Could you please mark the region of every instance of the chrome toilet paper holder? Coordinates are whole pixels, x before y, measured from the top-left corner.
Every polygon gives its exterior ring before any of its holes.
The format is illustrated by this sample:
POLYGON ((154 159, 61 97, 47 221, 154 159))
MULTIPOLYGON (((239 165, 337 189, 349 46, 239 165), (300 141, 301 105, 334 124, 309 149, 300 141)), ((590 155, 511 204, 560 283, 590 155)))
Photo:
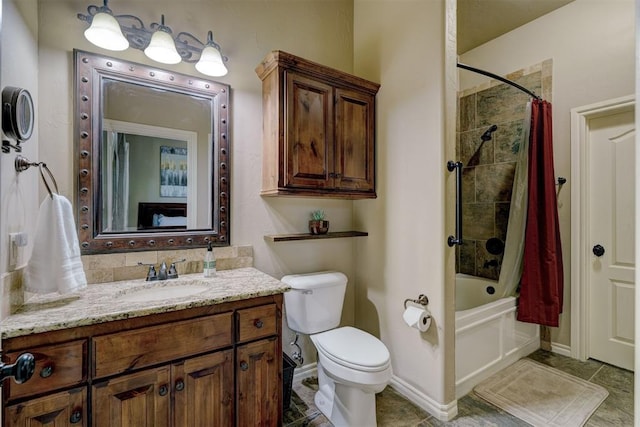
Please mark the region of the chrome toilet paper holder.
POLYGON ((429 301, 426 295, 422 294, 420 294, 417 299, 413 299, 409 298, 404 301, 404 307, 406 310, 407 306, 407 303, 410 302, 424 306, 428 305, 429 301))

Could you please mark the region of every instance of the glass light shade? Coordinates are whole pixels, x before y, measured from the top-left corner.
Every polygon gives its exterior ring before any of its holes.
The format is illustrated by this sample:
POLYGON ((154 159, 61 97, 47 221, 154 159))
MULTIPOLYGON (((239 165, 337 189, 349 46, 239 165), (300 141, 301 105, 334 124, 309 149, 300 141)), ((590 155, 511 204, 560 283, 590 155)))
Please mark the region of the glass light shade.
POLYGON ((124 36, 116 19, 108 13, 100 12, 93 16, 91 25, 84 33, 87 40, 97 46, 108 50, 119 51, 126 50, 129 46, 129 42, 124 36))
POLYGON ((201 73, 209 76, 213 76, 217 77, 226 75, 228 71, 224 64, 221 54, 214 46, 205 46, 201 54, 200 60, 196 63, 195 68, 201 73))
POLYGON ((144 51, 145 55, 153 60, 166 64, 178 64, 182 59, 179 53, 177 52, 174 41, 170 34, 162 30, 158 30, 153 33, 149 46, 144 51))

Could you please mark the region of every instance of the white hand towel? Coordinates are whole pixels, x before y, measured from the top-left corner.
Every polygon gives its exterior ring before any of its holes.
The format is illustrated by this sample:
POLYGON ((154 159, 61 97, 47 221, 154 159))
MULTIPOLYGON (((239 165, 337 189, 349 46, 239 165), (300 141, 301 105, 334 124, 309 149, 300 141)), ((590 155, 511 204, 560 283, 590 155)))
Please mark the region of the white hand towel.
POLYGON ((41 205, 38 215, 34 245, 31 257, 26 268, 26 290, 30 292, 43 293, 58 292, 62 294, 73 292, 86 287, 87 282, 81 261, 79 243, 75 226, 71 203, 64 197, 54 193, 52 197, 47 196, 41 205))

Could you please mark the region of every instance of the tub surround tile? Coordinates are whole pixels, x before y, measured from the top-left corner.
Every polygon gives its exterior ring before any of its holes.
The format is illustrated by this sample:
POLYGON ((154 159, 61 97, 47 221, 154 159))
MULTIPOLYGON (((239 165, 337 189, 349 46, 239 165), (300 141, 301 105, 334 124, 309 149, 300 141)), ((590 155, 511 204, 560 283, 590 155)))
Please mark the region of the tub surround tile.
POLYGON ((475 275, 476 273, 476 241, 474 240, 465 239, 462 245, 458 247, 460 252, 459 268, 459 272, 464 274, 475 275))
POLYGON ((510 210, 510 201, 508 202, 499 202, 495 204, 495 233, 493 237, 498 238, 504 242, 506 239, 510 210))
POLYGON ((458 129, 459 132, 463 132, 468 131, 476 127, 475 123, 476 111, 476 93, 466 96, 459 97, 458 129))
POLYGON ((471 203, 475 202, 475 198, 476 190, 475 185, 476 181, 475 172, 475 168, 470 168, 464 167, 462 174, 462 185, 463 199, 464 203, 471 203))
POLYGON ((485 130, 477 129, 471 131, 460 133, 460 146, 459 159, 465 167, 472 167, 480 165, 492 164, 494 161, 494 149, 493 140, 487 141, 482 141, 481 136, 484 131, 485 130))
MULTIPOLYGON (((489 80, 477 86, 458 93, 458 106, 456 148, 457 158, 464 163, 465 167, 471 166, 474 174, 472 181, 471 174, 463 175, 463 190, 464 198, 463 215, 467 215, 469 208, 468 203, 496 203, 496 217, 492 235, 469 235, 466 228, 463 238, 485 240, 490 237, 497 237, 505 241, 508 218, 508 209, 503 209, 497 204, 510 202, 512 186, 519 146, 519 142, 523 132, 524 116, 529 96, 513 87, 496 80, 489 80), (492 140, 482 143, 481 136, 493 123, 499 127, 492 135, 492 140), (507 217, 500 217, 503 212, 507 217)), ((552 83, 552 60, 546 60, 540 63, 511 72, 506 77, 544 97, 550 102, 552 83)), ((480 217, 483 233, 489 233, 483 217, 480 217)), ((465 224, 477 225, 475 219, 466 218, 465 224)), ((458 265, 463 269, 462 256, 458 251, 458 265)), ((471 268, 456 271, 469 273, 471 268)))
POLYGON ((494 219, 495 215, 493 203, 470 203, 464 205, 463 213, 463 237, 476 240, 483 239, 485 240, 494 236, 494 219))
POLYGON ((524 130, 523 127, 524 120, 517 120, 500 125, 497 131, 493 133, 496 144, 495 145, 495 163, 516 162, 521 144, 524 130))
POLYGON ((1 337, 7 338, 94 324, 123 319, 210 305, 262 296, 272 295, 285 292, 290 287, 255 268, 241 268, 227 271, 219 271, 215 278, 204 278, 202 274, 186 275, 176 279, 158 282, 147 282, 143 279, 92 285, 81 291, 68 295, 51 294, 37 295, 27 301, 16 313, 9 316, 0 322, 1 337), (209 289, 197 294, 165 300, 134 302, 118 297, 123 294, 158 286, 179 286, 187 283, 207 286, 209 289))
POLYGON ((510 201, 514 175, 515 173, 515 163, 501 163, 477 167, 476 174, 477 181, 476 186, 477 191, 476 198, 477 201, 487 203, 503 201, 510 201))

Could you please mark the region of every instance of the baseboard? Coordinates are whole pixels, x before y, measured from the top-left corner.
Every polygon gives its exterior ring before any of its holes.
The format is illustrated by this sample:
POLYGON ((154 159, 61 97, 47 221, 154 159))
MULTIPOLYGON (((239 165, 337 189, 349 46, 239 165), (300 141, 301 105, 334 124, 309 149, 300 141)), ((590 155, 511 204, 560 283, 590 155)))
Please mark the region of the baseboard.
POLYGON ((567 345, 558 343, 551 342, 551 350, 552 352, 563 356, 572 357, 571 354, 571 347, 567 345))
POLYGON ((392 388, 408 400, 420 407, 441 421, 448 421, 454 418, 458 414, 457 401, 456 399, 448 404, 444 405, 434 400, 430 397, 417 389, 413 386, 395 375, 393 375, 390 384, 392 388))
POLYGON ((317 376, 317 362, 311 363, 294 368, 294 373, 293 380, 294 382, 303 380, 303 379, 314 376, 317 376))
MULTIPOLYGON (((448 421, 454 418, 457 414, 457 399, 447 405, 443 405, 435 401, 414 387, 398 377, 392 376, 390 386, 397 392, 405 398, 431 414, 441 421, 448 421)), ((295 368, 293 378, 294 382, 299 381, 312 376, 317 376, 317 363, 314 362, 295 368)))

